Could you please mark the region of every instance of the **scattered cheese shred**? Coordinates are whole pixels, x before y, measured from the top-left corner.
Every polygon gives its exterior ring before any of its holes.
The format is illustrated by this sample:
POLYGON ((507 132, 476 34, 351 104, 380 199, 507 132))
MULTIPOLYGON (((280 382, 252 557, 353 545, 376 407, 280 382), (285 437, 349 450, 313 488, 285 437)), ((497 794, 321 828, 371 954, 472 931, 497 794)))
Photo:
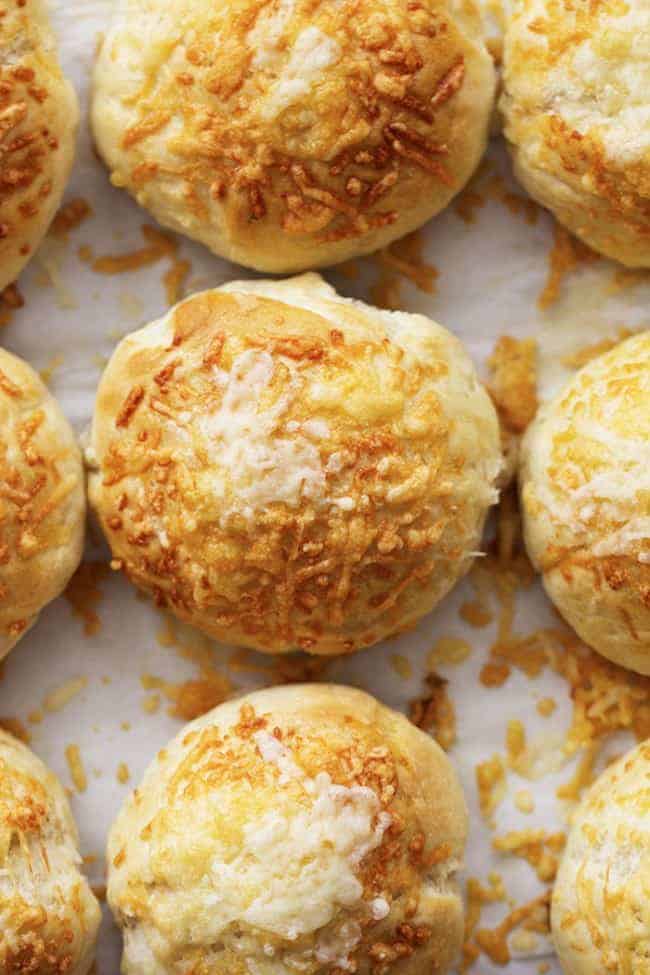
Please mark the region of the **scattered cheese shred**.
POLYGON ((177 241, 169 235, 150 225, 142 225, 141 230, 145 243, 144 247, 123 254, 95 256, 90 248, 84 247, 79 249, 79 257, 85 263, 89 264, 96 273, 111 275, 120 274, 137 270, 152 265, 165 258, 175 258, 178 247, 177 241))
POLYGON ((66 202, 58 211, 54 218, 50 227, 49 233, 58 238, 65 240, 70 232, 76 229, 87 219, 92 215, 92 209, 89 203, 81 197, 77 197, 66 202))
POLYGON ((519 811, 527 815, 535 811, 535 802, 533 797, 529 790, 525 789, 517 791, 514 796, 514 804, 519 811))
POLYGON ((109 567, 104 562, 82 562, 70 581, 64 593, 66 600, 70 603, 74 615, 82 620, 84 624, 84 635, 93 636, 99 631, 101 624, 96 608, 102 598, 100 584, 109 574, 109 567))
POLYGON ((404 279, 408 280, 420 290, 431 295, 436 294, 436 283, 439 273, 436 268, 426 262, 423 256, 424 239, 418 230, 395 242, 373 255, 379 275, 378 280, 370 287, 370 297, 373 303, 379 307, 396 310, 402 307, 401 292, 401 284, 404 279))
POLYGON ((410 707, 410 719, 417 727, 432 733, 439 745, 445 750, 449 750, 456 740, 456 716, 454 706, 447 692, 447 681, 435 673, 428 673, 425 678, 428 692, 424 697, 412 701, 410 707))
POLYGON ((602 355, 614 348, 625 339, 635 334, 633 330, 626 328, 619 328, 618 332, 616 337, 603 339, 596 343, 584 346, 562 359, 562 364, 569 368, 579 369, 601 355, 602 355))
POLYGON ((524 926, 526 930, 533 930, 543 934, 549 934, 549 916, 550 890, 530 902, 511 911, 495 929, 484 929, 477 931, 475 938, 477 946, 496 964, 507 965, 511 959, 510 950, 508 944, 508 936, 520 926, 524 926))
POLYGON ((404 680, 408 680, 412 677, 413 671, 412 664, 408 658, 401 654, 392 654, 390 657, 390 663, 391 667, 398 676, 404 680))
POLYGON ((538 408, 537 385, 537 342, 532 339, 517 339, 503 334, 497 341, 488 363, 491 378, 488 384, 488 390, 492 398, 503 426, 509 433, 522 434, 534 418, 538 408))
POLYGON ((467 882, 463 953, 461 965, 461 972, 466 972, 473 964, 480 954, 480 948, 471 940, 480 922, 483 906, 489 903, 501 902, 507 900, 507 895, 502 878, 498 873, 493 872, 488 875, 488 887, 484 886, 476 877, 469 877, 467 882))
POLYGON ((184 295, 184 290, 187 279, 191 271, 191 264, 189 261, 175 258, 170 268, 164 274, 162 279, 165 289, 167 304, 171 306, 176 304, 184 295))
POLYGON ((543 697, 537 702, 536 709, 539 714, 544 717, 549 717, 554 713, 557 707, 557 703, 552 697, 543 697))
POLYGON ((528 830, 511 831, 503 835, 494 838, 492 844, 495 850, 524 859, 534 868, 540 881, 544 883, 549 883, 554 881, 558 866, 558 855, 563 850, 566 840, 564 833, 549 834, 543 829, 526 829, 528 830))
POLYGON ((493 814, 505 797, 506 791, 506 770, 503 760, 500 755, 496 754, 491 758, 480 763, 476 766, 475 771, 480 810, 488 824, 493 825, 493 814))
POLYGON ((599 259, 597 254, 586 245, 573 236, 563 227, 555 222, 553 240, 548 259, 549 263, 549 269, 547 279, 543 289, 538 298, 538 306, 544 310, 556 303, 560 296, 564 279, 579 267, 593 262, 599 259))
POLYGON ((49 712, 56 712, 60 711, 77 695, 87 686, 89 680, 85 677, 79 677, 67 681, 47 694, 43 700, 43 708, 49 712))
POLYGON ((438 640, 430 652, 427 659, 427 668, 433 671, 437 665, 442 664, 456 665, 461 663, 471 655, 472 648, 466 640, 452 636, 442 636, 438 640))
POLYGON ((80 793, 86 792, 87 787, 87 778, 79 747, 77 744, 71 744, 65 747, 65 755, 73 783, 76 789, 80 793))

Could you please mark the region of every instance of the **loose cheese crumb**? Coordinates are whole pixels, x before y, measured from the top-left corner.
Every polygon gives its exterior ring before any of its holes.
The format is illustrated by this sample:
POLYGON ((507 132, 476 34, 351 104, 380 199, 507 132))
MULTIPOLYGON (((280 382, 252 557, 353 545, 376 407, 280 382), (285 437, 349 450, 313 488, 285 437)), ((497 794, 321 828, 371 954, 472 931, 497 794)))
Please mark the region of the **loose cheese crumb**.
POLYGON ((429 693, 425 697, 411 701, 409 719, 417 726, 423 730, 431 732, 440 746, 445 750, 449 750, 456 740, 456 717, 454 705, 447 693, 447 686, 448 682, 435 673, 428 673, 425 678, 429 693))
POLYGON ((410 660, 402 654, 392 654, 390 657, 390 663, 393 670, 404 680, 408 680, 412 677, 413 669, 410 660))
POLYGON ((104 562, 82 562, 70 581, 64 593, 65 599, 70 603, 74 615, 83 621, 85 636, 93 636, 98 632, 101 626, 101 621, 96 609, 103 596, 99 584, 109 575, 109 570, 104 562))
POLYGON ((88 681, 86 677, 73 678, 47 694, 43 700, 43 706, 46 711, 53 712, 61 711, 67 704, 87 686, 88 681))
POLYGON ((272 120, 297 101, 308 95, 312 87, 326 69, 336 62, 341 57, 341 48, 337 42, 314 26, 309 26, 302 31, 294 41, 289 59, 280 77, 272 84, 266 97, 261 100, 259 110, 263 119, 272 120))
POLYGON ((72 780, 74 785, 78 792, 82 793, 86 791, 87 787, 87 779, 80 751, 79 746, 75 744, 71 744, 65 747, 65 754, 72 780))
POLYGON ((494 402, 501 421, 507 431, 516 434, 522 434, 534 418, 538 408, 537 389, 537 343, 532 339, 517 339, 504 335, 499 338, 488 361, 491 377, 488 386, 488 390, 494 402))
POLYGON ((598 259, 598 255, 586 245, 573 236, 559 224, 555 223, 553 242, 549 255, 549 271, 545 285, 538 298, 538 305, 543 311, 554 304, 559 298, 565 277, 582 265, 592 263, 598 259))
POLYGON ((505 797, 506 791, 506 769, 501 756, 494 754, 491 759, 483 761, 476 766, 475 771, 480 810, 483 816, 490 825, 493 821, 493 814, 505 797))
POLYGON ((540 881, 547 883, 554 881, 558 866, 558 854, 563 850, 566 840, 565 835, 561 833, 549 834, 543 829, 529 829, 518 831, 513 831, 494 838, 492 844, 495 850, 525 859, 535 870, 540 881))
POLYGON ((442 636, 436 642, 429 654, 427 660, 427 668, 433 671, 438 664, 450 664, 455 665, 461 663, 469 657, 472 651, 470 644, 465 640, 457 637, 449 636, 442 636))
POLYGON ((531 814, 535 809, 535 802, 533 797, 529 790, 522 789, 517 791, 514 796, 514 802, 517 809, 524 814, 531 814))

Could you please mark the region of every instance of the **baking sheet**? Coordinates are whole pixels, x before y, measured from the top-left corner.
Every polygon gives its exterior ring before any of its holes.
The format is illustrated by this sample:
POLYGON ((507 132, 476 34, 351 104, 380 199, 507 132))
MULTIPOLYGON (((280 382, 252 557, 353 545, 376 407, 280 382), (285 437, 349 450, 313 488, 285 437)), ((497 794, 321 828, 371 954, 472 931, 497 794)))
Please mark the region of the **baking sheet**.
MULTIPOLYGON (((66 599, 55 602, 7 660, 0 686, 0 716, 22 719, 31 734, 31 745, 70 787, 84 855, 99 858, 86 867, 93 883, 104 883, 103 849, 107 830, 128 790, 137 783, 149 759, 181 726, 168 712, 164 690, 143 687, 143 675, 153 675, 171 684, 197 676, 197 661, 183 658, 178 646, 197 646, 186 630, 175 642, 160 636, 166 621, 118 575, 109 573, 97 583, 99 630, 89 637, 66 599), (77 677, 88 681, 82 690, 58 713, 42 709, 46 694, 77 677), (74 790, 64 752, 69 744, 78 743, 88 777, 87 790, 74 790), (158 692, 163 700, 156 714, 143 711, 143 702, 158 692), (117 781, 118 764, 128 765, 130 782, 117 781), (35 710, 44 714, 39 724, 28 721, 35 710)), ((84 244, 100 255, 130 252, 142 245, 141 226, 152 221, 125 193, 113 189, 91 149, 87 118, 87 88, 96 42, 110 15, 111 0, 60 0, 52 9, 65 67, 83 100, 78 159, 66 198, 84 197, 92 206, 93 216, 70 234, 67 243, 49 238, 19 282, 26 303, 0 335, 2 343, 40 369, 52 367, 50 386, 80 434, 88 425, 100 369, 121 335, 160 315, 167 305, 161 274, 171 266, 167 260, 133 273, 100 276, 78 257, 84 244)), ((569 374, 561 360, 575 350, 627 329, 646 325, 650 287, 644 282, 615 291, 612 286, 616 268, 602 260, 577 269, 562 285, 560 298, 543 314, 536 301, 546 279, 553 226, 543 214, 533 225, 494 198, 477 210, 475 222, 467 225, 453 208, 424 228, 425 256, 439 271, 435 296, 424 293, 405 280, 401 286, 403 308, 427 313, 459 334, 482 372, 498 335, 535 336, 540 346, 540 385, 545 396, 569 374)), ((472 824, 466 873, 485 881, 490 870, 499 870, 514 904, 529 901, 544 889, 527 863, 491 853, 491 832, 478 811, 474 766, 495 753, 503 754, 506 719, 521 718, 531 739, 554 736, 561 742, 570 720, 571 707, 565 682, 548 672, 533 682, 516 670, 501 689, 487 690, 477 680, 495 635, 494 626, 472 629, 459 618, 458 607, 474 593, 466 581, 415 632, 333 664, 325 677, 363 687, 394 707, 407 710, 410 701, 422 695, 428 653, 442 635, 467 639, 474 651, 462 665, 437 667, 447 680, 458 718, 458 739, 451 752, 466 789, 472 824), (541 718, 534 704, 547 695, 559 703, 552 718, 541 718), (395 655, 411 662, 411 676, 396 673, 395 655)), ((495 814, 497 832, 542 826, 552 831, 565 828, 565 812, 555 797, 555 786, 571 777, 572 764, 536 783, 508 773, 509 794, 495 814), (514 807, 513 794, 524 787, 535 796, 535 813, 525 816, 514 807)), ((179 240, 179 256, 191 262, 190 292, 248 274, 186 241, 179 240)), ((517 625, 524 633, 557 620, 537 585, 518 602, 517 625)), ((533 975, 545 961, 550 973, 560 973, 547 942, 541 937, 533 948, 513 952, 509 975, 533 975)), ((345 294, 365 298, 378 273, 376 260, 358 261, 359 277, 333 272, 326 276, 345 294)), ((119 966, 119 938, 105 911, 97 962, 98 975, 115 975, 119 966)), ((213 647, 214 664, 243 689, 265 680, 259 673, 227 671, 231 648, 213 647)), ((85 558, 94 562, 106 560, 106 550, 92 531, 85 558)), ((484 909, 481 926, 494 926, 508 908, 497 903, 484 909)), ((491 163, 509 180, 504 153, 497 140, 490 148, 491 163)), ((500 971, 483 955, 472 970, 484 974, 500 971)), ((253 654, 250 659, 265 667, 270 662, 253 654)))

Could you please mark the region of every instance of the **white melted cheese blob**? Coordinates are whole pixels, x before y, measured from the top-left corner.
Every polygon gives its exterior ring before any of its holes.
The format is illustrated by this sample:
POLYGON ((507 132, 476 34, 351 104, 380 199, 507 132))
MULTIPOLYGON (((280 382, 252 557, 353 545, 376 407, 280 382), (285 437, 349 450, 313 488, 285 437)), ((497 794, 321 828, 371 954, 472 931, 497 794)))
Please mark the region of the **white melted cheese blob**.
POLYGON ((260 113, 264 119, 269 120, 275 118, 288 107, 308 94, 321 73, 341 57, 341 48, 337 42, 314 26, 310 26, 301 31, 294 44, 287 64, 280 76, 271 87, 268 94, 261 104, 260 113))
MULTIPOLYGON (((215 892, 210 899, 211 914, 219 929, 238 920, 292 941, 303 935, 316 932, 331 922, 339 909, 355 907, 363 900, 363 888, 355 872, 365 856, 379 847, 392 820, 390 814, 383 810, 375 791, 363 786, 346 787, 334 784, 327 773, 319 773, 312 779, 297 765, 290 750, 268 732, 258 732, 253 738, 264 761, 274 765, 280 772, 279 783, 298 782, 305 795, 304 803, 287 811, 280 802, 260 819, 244 825, 242 851, 231 861, 213 860, 211 870, 215 892)), ((358 945, 361 933, 356 923, 346 919, 340 926, 317 939, 314 951, 318 960, 335 962, 346 971, 349 953, 358 945)), ((372 917, 377 905, 374 900, 367 908, 372 917)))
POLYGON ((269 67, 276 63, 280 55, 279 45, 285 30, 295 10, 295 0, 277 0, 276 4, 269 4, 261 10, 252 29, 246 34, 246 43, 254 52, 252 63, 253 68, 264 68, 269 67))
POLYGON ((210 492, 226 508, 222 521, 235 510, 250 519, 256 511, 274 502, 283 502, 296 508, 303 498, 323 499, 326 487, 326 475, 316 441, 329 430, 323 421, 309 421, 303 426, 296 424, 291 427, 292 437, 283 436, 278 430, 283 418, 300 391, 300 381, 294 365, 287 360, 290 378, 282 393, 267 408, 259 408, 260 399, 273 382, 275 359, 266 351, 248 350, 235 357, 230 373, 215 370, 215 379, 223 388, 223 396, 218 411, 198 418, 198 427, 215 462, 215 469, 210 474, 210 492))

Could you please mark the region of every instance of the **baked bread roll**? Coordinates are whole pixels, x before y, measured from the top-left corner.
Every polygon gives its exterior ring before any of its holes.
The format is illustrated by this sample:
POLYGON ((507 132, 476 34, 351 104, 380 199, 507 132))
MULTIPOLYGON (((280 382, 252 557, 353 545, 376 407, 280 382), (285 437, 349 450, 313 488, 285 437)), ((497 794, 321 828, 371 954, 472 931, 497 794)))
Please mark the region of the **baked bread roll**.
POLYGON ((610 767, 590 790, 575 815, 553 894, 551 918, 554 941, 565 975, 599 975, 603 973, 645 975, 650 971, 648 948, 650 937, 650 822, 648 815, 648 784, 650 780, 650 741, 646 741, 610 767))
POLYGON ((22 743, 0 729, 0 971, 5 975, 28 973, 35 975, 86 975, 92 964, 100 915, 99 906, 80 870, 77 830, 63 788, 53 773, 22 743))
POLYGON ((0 19, 0 291, 16 278, 42 240, 60 203, 73 161, 78 114, 77 100, 72 87, 61 73, 55 41, 48 19, 45 0, 12 0, 4 5, 0 19))
POLYGON ((187 299, 154 323, 128 336, 116 349, 100 382, 88 456, 90 498, 118 563, 137 584, 186 621, 225 642, 277 653, 300 649, 319 654, 346 653, 410 626, 433 608, 473 562, 487 511, 496 498, 495 480, 500 468, 499 432, 495 411, 458 339, 423 316, 386 312, 341 297, 315 274, 284 281, 237 282, 187 299))
POLYGON ((650 30, 650 3, 646 0, 632 2, 595 3, 590 0, 520 0, 506 30, 504 58, 504 94, 500 102, 505 119, 504 131, 511 148, 516 176, 532 197, 554 214, 557 220, 597 252, 631 267, 650 267, 650 30))
POLYGON ((114 185, 125 188, 164 225, 196 239, 224 258, 268 272, 285 273, 331 264, 375 250, 418 227, 448 204, 470 177, 485 149, 495 86, 495 70, 485 46, 480 18, 471 0, 240 0, 235 4, 222 0, 119 0, 95 68, 92 122, 97 147, 109 168, 114 185))
POLYGON ((123 975, 209 972, 215 975, 278 975, 294 971, 309 975, 349 972, 366 975, 383 970, 415 975, 431 971, 445 975, 459 950, 463 929, 462 902, 455 878, 463 857, 468 822, 461 787, 446 756, 431 738, 363 692, 341 686, 312 684, 276 687, 222 705, 187 726, 152 762, 139 788, 124 805, 110 833, 108 848, 108 902, 124 935, 123 975))
POLYGON ((41 609, 62 592, 78 565, 82 554, 85 522, 85 492, 82 462, 74 434, 56 402, 32 367, 0 348, 0 659, 6 655, 36 619, 41 609))
POLYGON ((531 560, 543 577, 544 587, 558 609, 585 642, 614 662, 644 674, 650 674, 650 331, 632 337, 584 367, 555 400, 543 407, 524 438, 520 478, 526 543, 531 560))

